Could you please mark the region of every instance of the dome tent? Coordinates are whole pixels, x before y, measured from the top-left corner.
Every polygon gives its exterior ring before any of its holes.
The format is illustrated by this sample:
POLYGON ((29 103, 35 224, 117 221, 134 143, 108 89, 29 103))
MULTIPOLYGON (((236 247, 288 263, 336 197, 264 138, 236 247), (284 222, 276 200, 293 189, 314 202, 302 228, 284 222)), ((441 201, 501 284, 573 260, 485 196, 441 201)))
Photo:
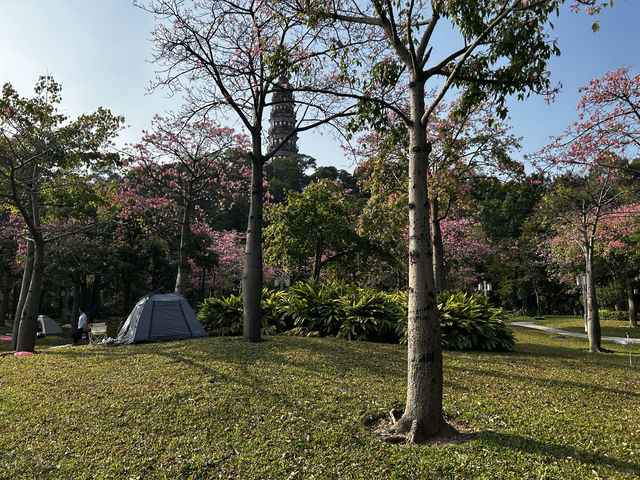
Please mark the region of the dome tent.
POLYGON ((137 303, 119 330, 114 343, 117 345, 197 338, 208 336, 187 301, 179 294, 155 294, 143 297, 137 303))
POLYGON ((37 333, 38 337, 42 337, 56 335, 64 335, 63 331, 59 325, 55 321, 49 317, 45 315, 39 315, 37 319, 37 333))

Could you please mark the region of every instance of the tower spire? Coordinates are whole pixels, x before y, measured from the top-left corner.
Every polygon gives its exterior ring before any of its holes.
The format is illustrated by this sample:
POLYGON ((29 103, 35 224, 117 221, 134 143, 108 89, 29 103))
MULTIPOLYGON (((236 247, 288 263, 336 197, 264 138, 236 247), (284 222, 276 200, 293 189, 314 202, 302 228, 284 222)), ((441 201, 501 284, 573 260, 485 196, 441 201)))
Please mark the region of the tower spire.
MULTIPOLYGON (((276 83, 272 97, 272 105, 270 115, 270 127, 268 133, 269 149, 273 149, 289 135, 295 129, 296 123, 293 94, 291 91, 288 77, 285 75, 281 75, 276 83)), ((280 148, 274 157, 285 157, 298 154, 297 135, 293 134, 280 148)))

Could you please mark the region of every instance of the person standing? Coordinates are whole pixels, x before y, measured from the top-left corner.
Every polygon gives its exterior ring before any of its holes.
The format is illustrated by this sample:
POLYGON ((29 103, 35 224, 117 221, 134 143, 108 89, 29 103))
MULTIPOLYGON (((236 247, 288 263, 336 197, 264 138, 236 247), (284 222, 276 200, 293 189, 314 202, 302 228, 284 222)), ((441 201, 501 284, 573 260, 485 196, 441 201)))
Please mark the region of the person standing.
POLYGON ((87 325, 87 316, 83 308, 79 308, 80 315, 79 315, 76 333, 73 338, 74 340, 73 346, 77 346, 79 341, 82 339, 85 333, 87 325))

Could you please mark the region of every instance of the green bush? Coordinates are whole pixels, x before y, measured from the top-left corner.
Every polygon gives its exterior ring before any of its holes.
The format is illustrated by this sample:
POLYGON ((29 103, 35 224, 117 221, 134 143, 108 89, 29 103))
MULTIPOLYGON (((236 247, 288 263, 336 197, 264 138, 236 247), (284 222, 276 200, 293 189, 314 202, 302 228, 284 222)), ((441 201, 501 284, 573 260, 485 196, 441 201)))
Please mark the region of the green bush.
MULTIPOLYGON (((232 295, 224 297, 212 297, 205 300, 198 313, 198 317, 205 330, 212 336, 238 336, 243 334, 243 312, 242 295, 232 295)), ((262 294, 261 305, 261 332, 266 335, 273 335, 285 330, 285 323, 279 312, 282 296, 282 292, 274 292, 264 289, 262 294)))
POLYGON ((512 350, 515 342, 513 334, 504 323, 506 316, 505 312, 500 308, 493 307, 489 302, 488 298, 477 294, 456 293, 442 292, 438 297, 438 307, 440 314, 440 322, 442 330, 443 348, 454 350, 512 350))
POLYGON ((242 334, 243 320, 242 297, 239 295, 231 295, 224 297, 213 297, 205 299, 198 313, 198 317, 204 329, 212 336, 236 336, 242 334))
MULTIPOLYGON (((407 327, 407 296, 406 292, 387 293, 368 288, 358 288, 339 282, 306 281, 296 283, 284 292, 263 291, 261 307, 262 329, 263 334, 272 335, 283 332, 289 335, 308 336, 332 336, 353 340, 406 343, 407 327)), ((438 295, 437 303, 440 314, 443 348, 455 350, 508 350, 514 347, 514 337, 504 322, 506 315, 502 309, 491 306, 487 298, 476 295, 442 293, 438 295)), ((221 298, 206 299, 199 313, 199 317, 205 329, 213 336, 234 336, 242 334, 242 297, 235 295, 221 298)))
POLYGON ((404 310, 401 304, 401 297, 372 289, 365 289, 359 288, 352 293, 340 297, 338 302, 342 311, 342 322, 336 336, 350 340, 360 340, 384 342, 397 342, 398 339, 395 328, 405 314, 404 310))
POLYGON ((628 311, 603 310, 599 310, 599 314, 600 320, 606 320, 621 321, 621 322, 629 320, 629 315, 628 311))
POLYGON ((353 289, 343 283, 335 282, 323 282, 311 280, 304 282, 298 282, 291 286, 281 299, 279 311, 292 328, 291 334, 310 336, 337 336, 344 315, 339 300, 341 296, 353 289))
MULTIPOLYGON (((513 334, 505 324, 506 314, 501 308, 494 307, 489 303, 488 298, 475 294, 440 292, 437 298, 437 306, 439 313, 443 348, 450 350, 509 350, 513 348, 515 343, 513 334)), ((406 343, 407 327, 405 318, 404 323, 397 325, 401 343, 406 343)))

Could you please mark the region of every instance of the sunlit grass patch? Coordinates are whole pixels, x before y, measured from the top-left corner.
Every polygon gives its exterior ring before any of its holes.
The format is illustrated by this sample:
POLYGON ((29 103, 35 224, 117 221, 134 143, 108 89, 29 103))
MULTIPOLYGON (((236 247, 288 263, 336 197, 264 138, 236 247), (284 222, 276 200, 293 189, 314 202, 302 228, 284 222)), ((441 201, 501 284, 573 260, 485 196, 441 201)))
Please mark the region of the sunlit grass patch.
POLYGON ((445 352, 445 386, 444 407, 447 415, 469 423, 479 432, 472 442, 444 447, 398 446, 381 442, 369 428, 369 418, 384 414, 405 400, 406 347, 320 338, 275 337, 258 344, 246 344, 235 338, 216 338, 120 347, 37 348, 40 353, 29 358, 0 357, 0 478, 237 478, 241 479, 332 478, 570 478, 637 478, 640 473, 639 367, 629 367, 625 351, 604 355, 585 354, 583 341, 517 328, 515 353, 445 352))

